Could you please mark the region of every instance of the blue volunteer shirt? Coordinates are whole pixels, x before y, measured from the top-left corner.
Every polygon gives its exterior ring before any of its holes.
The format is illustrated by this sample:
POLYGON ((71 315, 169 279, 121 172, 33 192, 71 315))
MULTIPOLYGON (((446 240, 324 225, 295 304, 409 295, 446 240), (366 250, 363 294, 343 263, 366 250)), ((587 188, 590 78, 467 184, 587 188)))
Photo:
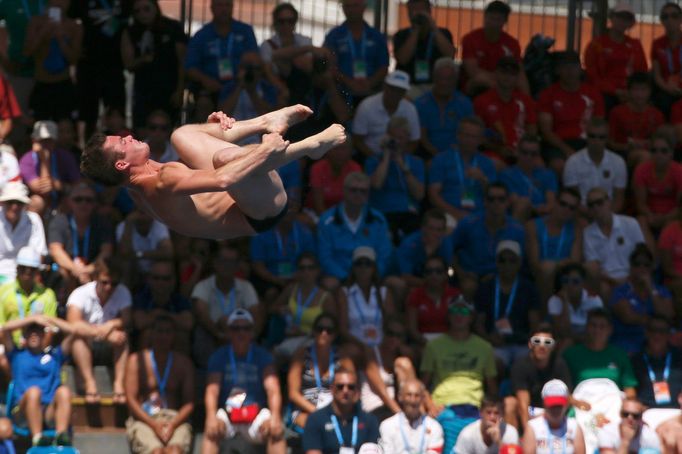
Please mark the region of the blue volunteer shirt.
POLYGON ((523 227, 510 216, 507 216, 505 226, 492 235, 485 224, 485 217, 481 215, 470 215, 461 220, 453 233, 454 250, 457 255, 459 264, 465 271, 472 272, 480 276, 494 273, 496 269, 496 249, 499 242, 503 240, 510 240, 517 241, 523 252, 525 243, 525 233, 523 227))
POLYGON ((451 99, 448 101, 443 110, 438 105, 431 91, 429 91, 416 99, 414 103, 418 113, 421 127, 425 129, 426 135, 431 143, 440 153, 448 150, 457 143, 457 132, 459 123, 463 118, 474 115, 473 105, 470 99, 459 91, 454 91, 451 99))
MULTIPOLYGON (((370 206, 383 213, 390 213, 419 212, 420 201, 416 200, 410 196, 408 188, 405 174, 393 160, 389 164, 387 175, 383 186, 379 189, 371 187, 370 198, 370 206)), ((405 163, 416 179, 422 183, 425 183, 425 173, 423 161, 419 158, 410 154, 404 154, 405 163)), ((375 171, 383 158, 380 154, 379 156, 370 156, 365 163, 365 173, 371 176, 375 171)))
POLYGON ((537 218, 533 221, 535 222, 536 232, 539 249, 540 260, 559 261, 569 258, 572 250, 575 239, 575 222, 571 222, 564 225, 559 235, 551 236, 548 232, 544 218, 537 218))
POLYGON ((377 265, 380 275, 385 275, 392 253, 392 245, 386 220, 380 212, 371 208, 365 208, 359 227, 355 233, 347 226, 342 213, 342 203, 324 212, 320 218, 317 231, 317 245, 318 257, 324 274, 336 277, 341 280, 345 279, 349 274, 352 263, 352 253, 358 246, 369 246, 375 250, 377 257, 377 265))
POLYGON ((483 213, 484 186, 479 181, 466 177, 467 170, 471 167, 477 167, 482 171, 490 183, 497 181, 497 174, 492 160, 477 152, 469 163, 464 162, 459 152, 452 148, 435 156, 432 161, 429 173, 429 184, 441 183, 441 197, 449 204, 460 209, 465 209, 475 213, 483 213), (474 206, 466 206, 461 202, 471 196, 474 206))
MULTIPOLYGON (((613 332, 610 339, 612 343, 624 349, 627 353, 632 354, 642 350, 645 342, 645 327, 641 325, 627 324, 622 321, 617 316, 613 318, 613 332)), ((648 315, 650 316, 654 314, 653 300, 650 294, 645 299, 636 293, 632 285, 627 282, 613 289, 609 306, 612 311, 617 303, 622 300, 627 301, 632 311, 639 315, 648 315)), ((671 298, 671 292, 666 288, 659 285, 654 285, 655 289, 662 298, 671 298)))
POLYGON ((223 377, 221 381, 220 394, 218 405, 223 406, 232 389, 236 387, 245 390, 247 395, 243 405, 257 403, 262 408, 267 407, 267 398, 263 383, 264 372, 265 368, 273 364, 273 358, 268 351, 252 343, 249 352, 243 356, 234 355, 236 371, 231 367, 231 345, 226 345, 219 348, 209 357, 207 369, 209 374, 214 373, 221 373, 223 377))
MULTIPOLYGON (((428 257, 424 248, 421 231, 416 231, 404 238, 396 251, 396 258, 400 274, 406 274, 416 276, 422 276, 424 267, 428 257)), ((452 235, 444 237, 440 246, 434 254, 444 259, 446 264, 452 263, 453 253, 453 249, 452 235)))
POLYGON ((534 169, 529 177, 517 166, 512 166, 502 171, 499 176, 499 181, 507 186, 509 192, 520 197, 525 197, 529 198, 533 207, 537 207, 546 203, 546 192, 556 193, 558 189, 558 185, 556 177, 554 173, 548 169, 541 167, 534 169))
POLYGON ((217 32, 213 23, 209 23, 202 27, 189 41, 184 65, 186 70, 196 69, 214 79, 219 80, 223 83, 222 94, 231 92, 235 84, 235 79, 241 59, 243 54, 249 52, 259 52, 258 46, 253 29, 250 25, 233 19, 230 33, 225 37, 220 36, 217 32), (220 79, 219 64, 220 59, 228 59, 232 67, 233 75, 231 79, 220 79))
POLYGON ((298 221, 294 221, 292 228, 285 237, 281 237, 276 228, 261 233, 251 238, 251 260, 254 262, 263 262, 268 270, 275 275, 281 277, 288 277, 292 276, 296 269, 296 262, 301 253, 306 252, 315 252, 316 248, 315 239, 311 231, 304 225, 298 221))
POLYGON ((67 358, 63 352, 60 345, 45 352, 33 353, 27 349, 14 349, 7 355, 11 365, 14 388, 12 400, 16 406, 24 394, 30 387, 38 387, 41 391, 41 405, 48 405, 53 401, 56 390, 61 384, 61 367, 67 358))
POLYGON ((326 36, 324 42, 324 47, 328 48, 336 55, 338 69, 345 75, 349 77, 354 77, 353 70, 353 60, 360 60, 364 62, 368 78, 374 75, 380 68, 389 66, 389 55, 386 40, 381 32, 365 23, 363 38, 356 40, 352 39, 350 32, 345 22, 344 23, 332 29, 326 36))
MULTIPOLYGON (((307 421, 302 439, 303 451, 318 450, 325 454, 337 454, 341 448, 332 421, 333 410, 332 405, 328 405, 311 414, 307 421)), ((357 420, 357 438, 356 443, 353 447, 356 454, 363 443, 377 443, 379 436, 379 425, 376 417, 361 410, 359 404, 355 413, 357 420)), ((353 417, 344 421, 337 415, 340 432, 344 442, 344 447, 351 447, 352 437, 353 417)))

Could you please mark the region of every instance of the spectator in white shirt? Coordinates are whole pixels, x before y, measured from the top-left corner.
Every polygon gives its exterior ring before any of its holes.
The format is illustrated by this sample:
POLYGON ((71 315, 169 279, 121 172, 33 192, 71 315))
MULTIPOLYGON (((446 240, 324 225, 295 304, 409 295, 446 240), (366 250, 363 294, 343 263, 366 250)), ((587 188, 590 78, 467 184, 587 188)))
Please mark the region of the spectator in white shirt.
POLYGON ((113 388, 113 402, 118 403, 126 403, 123 384, 125 368, 128 354, 128 337, 126 333, 131 328, 131 294, 125 286, 119 283, 122 272, 121 264, 112 258, 98 260, 95 264, 95 280, 76 288, 67 299, 67 322, 84 325, 88 328, 86 335, 96 338, 94 342, 87 341, 85 337, 79 337, 74 340, 72 351, 74 362, 84 381, 86 402, 94 403, 100 400, 93 372, 93 356, 93 352, 105 354, 113 354, 114 371, 113 388))
POLYGON ((430 454, 437 454, 442 452, 443 446, 443 430, 439 423, 422 411, 425 395, 425 388, 422 382, 416 379, 409 379, 401 383, 398 399, 402 411, 383 421, 380 426, 380 439, 379 443, 384 453, 401 454, 410 454, 416 452, 430 454))
POLYGON ((598 440, 599 454, 624 454, 648 452, 661 452, 660 440, 655 430, 644 423, 643 418, 644 407, 641 402, 635 399, 625 399, 623 401, 620 413, 621 419, 620 423, 612 423, 602 428, 598 432, 598 440))
POLYGON ((498 453, 502 445, 512 444, 517 446, 519 442, 519 437, 518 432, 514 426, 505 422, 503 418, 503 402, 501 398, 489 396, 484 398, 481 403, 480 412, 481 419, 471 423, 464 428, 460 433, 452 452, 458 454, 494 454, 498 453))
POLYGON ((385 76, 383 91, 368 97, 361 102, 357 108, 352 127, 353 133, 353 144, 357 151, 368 157, 382 152, 381 143, 385 136, 390 118, 394 116, 407 119, 409 136, 408 152, 415 152, 421 134, 419 117, 415 106, 405 98, 405 94, 410 88, 410 76, 403 71, 397 70, 385 76))
POLYGON ((613 203, 613 212, 619 212, 623 209, 625 197, 625 189, 627 185, 627 171, 625 162, 621 157, 605 148, 608 137, 608 123, 600 117, 593 117, 587 125, 587 148, 575 153, 566 161, 563 173, 563 183, 565 187, 571 187, 579 190, 583 204, 586 204, 588 193, 591 189, 598 187, 603 188, 613 203))
POLYGON ((603 301, 609 301, 611 290, 617 285, 624 283, 627 279, 630 269, 629 257, 637 244, 646 243, 651 251, 656 250, 647 226, 640 223, 634 218, 628 216, 613 214, 611 201, 605 189, 597 187, 590 190, 586 198, 588 211, 594 221, 583 230, 583 252, 586 268, 593 287, 599 289, 599 293, 603 301))
POLYGON ((10 182, 5 185, 0 195, 0 283, 13 281, 16 276, 16 258, 19 250, 23 247, 29 245, 42 256, 47 255, 47 249, 44 229, 42 221, 38 214, 27 211, 26 207, 30 202, 27 186, 20 182, 10 182))

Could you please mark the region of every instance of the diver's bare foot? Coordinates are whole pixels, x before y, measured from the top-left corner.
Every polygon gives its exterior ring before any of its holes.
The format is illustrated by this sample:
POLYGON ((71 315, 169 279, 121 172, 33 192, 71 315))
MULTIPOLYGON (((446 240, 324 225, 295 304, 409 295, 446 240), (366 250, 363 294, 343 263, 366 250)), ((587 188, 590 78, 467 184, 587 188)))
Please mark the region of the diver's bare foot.
POLYGON ((323 131, 309 138, 318 141, 318 146, 312 149, 308 152, 308 156, 313 159, 320 159, 331 149, 344 143, 347 139, 345 128, 339 124, 334 124, 323 131))
POLYGON ((300 104, 287 107, 281 109, 264 115, 266 124, 266 130, 269 132, 275 132, 280 134, 284 134, 290 126, 302 121, 312 114, 312 110, 308 107, 300 104))

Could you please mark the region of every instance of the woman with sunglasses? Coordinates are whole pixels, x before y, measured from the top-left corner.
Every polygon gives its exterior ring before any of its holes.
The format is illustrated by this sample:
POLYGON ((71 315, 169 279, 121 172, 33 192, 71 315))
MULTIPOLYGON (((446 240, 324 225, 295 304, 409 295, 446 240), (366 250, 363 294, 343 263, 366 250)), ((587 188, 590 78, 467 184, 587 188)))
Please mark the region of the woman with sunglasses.
POLYGON ((558 270, 555 280, 555 293, 548 301, 548 314, 551 319, 553 328, 561 342, 562 349, 576 341, 581 341, 585 331, 587 320, 587 313, 593 309, 604 307, 600 296, 590 294, 585 287, 586 269, 579 263, 572 262, 563 266, 558 270))
POLYGON ((362 246, 355 249, 352 258, 352 265, 347 284, 338 293, 339 320, 342 333, 348 334, 362 343, 371 347, 379 345, 383 338, 383 313, 393 313, 394 309, 393 299, 386 287, 379 285, 379 275, 376 263, 376 253, 372 247, 362 246))
POLYGON ((301 433, 310 414, 330 403, 332 399, 331 386, 335 371, 342 367, 351 370, 355 369, 353 363, 347 356, 342 358, 338 344, 338 324, 336 318, 328 313, 321 313, 315 319, 312 325, 313 341, 312 345, 299 348, 293 356, 288 373, 287 384, 289 401, 294 406, 289 424, 296 432, 301 433))
POLYGON ((614 329, 610 341, 632 355, 643 348, 645 340, 645 327, 650 317, 655 314, 672 320, 676 317, 671 294, 668 289, 655 283, 653 275, 655 268, 654 256, 645 244, 639 243, 630 256, 630 273, 626 282, 613 290, 609 304, 609 308, 614 314, 614 329))
POLYGON ((671 126, 661 126, 651 137, 650 159, 639 164, 635 170, 632 184, 636 203, 637 213, 654 232, 658 232, 671 221, 676 221, 679 214, 679 205, 682 198, 682 165, 674 160, 674 153, 677 143, 675 132, 671 126))
POLYGON ((461 294, 460 290, 449 285, 448 270, 444 259, 438 255, 428 258, 423 269, 424 281, 423 285, 412 290, 407 301, 407 318, 409 337, 423 347, 428 341, 448 331, 448 302, 461 294))
POLYGON ((311 84, 311 76, 314 66, 313 59, 328 59, 328 53, 325 49, 313 46, 311 38, 295 32, 299 14, 295 7, 290 3, 281 3, 272 10, 272 21, 274 32, 271 38, 264 41, 260 47, 260 53, 263 60, 270 67, 272 72, 283 79, 290 92, 290 103, 300 103, 311 84))
POLYGON ((360 374, 361 382, 361 395, 362 409, 367 412, 371 412, 381 421, 392 415, 395 411, 395 401, 398 385, 408 379, 416 378, 416 373, 412 362, 413 354, 412 350, 406 343, 407 338, 404 324, 398 316, 390 315, 385 318, 384 325, 384 335, 381 343, 377 346, 365 349, 366 359, 366 371, 360 374), (391 400, 386 403, 386 398, 376 394, 367 373, 377 374, 383 384, 382 393, 384 388, 391 400))
POLYGON ((277 347, 277 354, 289 358, 307 338, 307 336, 313 333, 314 322, 323 312, 335 314, 335 302, 333 296, 327 291, 317 285, 320 273, 319 264, 316 256, 309 252, 303 252, 297 260, 297 269, 293 282, 280 293, 274 304, 273 312, 281 317, 284 322, 284 333, 285 339, 277 347))
POLYGON ((157 0, 134 0, 133 5, 132 24, 123 31, 121 39, 121 53, 125 69, 134 73, 133 96, 133 127, 136 129, 144 126, 147 116, 156 109, 161 109, 167 112, 175 122, 178 118, 179 110, 182 104, 182 96, 184 85, 184 61, 187 39, 180 22, 162 15, 157 0))

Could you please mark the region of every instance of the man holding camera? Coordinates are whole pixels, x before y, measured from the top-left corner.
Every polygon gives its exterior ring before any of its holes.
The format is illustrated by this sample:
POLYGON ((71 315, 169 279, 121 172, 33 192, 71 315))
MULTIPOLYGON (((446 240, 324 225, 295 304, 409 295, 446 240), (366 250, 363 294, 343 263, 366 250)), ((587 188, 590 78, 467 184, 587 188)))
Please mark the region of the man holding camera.
POLYGON ((432 82, 432 69, 436 60, 442 57, 454 57, 455 49, 452 36, 448 28, 439 28, 431 14, 431 5, 430 0, 408 0, 407 8, 411 26, 400 30, 393 37, 394 53, 397 63, 397 69, 407 72, 413 82, 413 87, 410 94, 413 99, 425 92, 427 88, 432 82))

